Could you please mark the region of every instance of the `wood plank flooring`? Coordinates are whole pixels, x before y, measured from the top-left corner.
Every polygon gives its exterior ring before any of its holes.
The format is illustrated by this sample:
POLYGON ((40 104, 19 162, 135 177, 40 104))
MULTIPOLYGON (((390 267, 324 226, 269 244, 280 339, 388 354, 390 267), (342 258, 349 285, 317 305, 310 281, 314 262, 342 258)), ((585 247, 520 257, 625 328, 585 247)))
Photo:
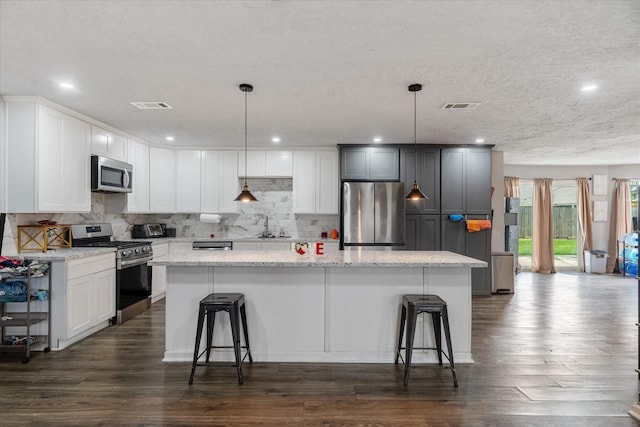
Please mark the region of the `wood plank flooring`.
POLYGON ((558 273, 553 275, 518 274, 515 294, 473 299, 473 364, 457 364, 460 388, 453 388, 449 371, 435 366, 417 366, 412 373, 409 388, 402 387, 403 367, 392 364, 323 364, 257 363, 246 365, 244 386, 237 386, 234 368, 225 365, 197 369, 194 385, 188 386, 189 363, 161 363, 164 350, 164 303, 154 304, 151 310, 122 325, 110 327, 61 352, 36 353, 29 364, 21 365, 19 354, 0 355, 0 425, 5 426, 197 426, 627 426, 640 425, 626 413, 638 399, 637 355, 637 281, 630 277, 558 273))

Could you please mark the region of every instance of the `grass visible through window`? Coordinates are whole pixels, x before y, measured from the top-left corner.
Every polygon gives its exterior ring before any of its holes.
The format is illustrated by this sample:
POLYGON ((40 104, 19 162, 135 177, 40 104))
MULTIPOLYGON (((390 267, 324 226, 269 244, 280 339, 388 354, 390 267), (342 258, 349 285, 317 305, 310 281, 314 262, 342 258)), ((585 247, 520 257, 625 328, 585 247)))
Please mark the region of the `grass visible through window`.
MULTIPOLYGON (((577 250, 576 247, 576 239, 554 239, 554 255, 576 255, 577 250)), ((518 255, 531 255, 532 245, 532 239, 525 239, 519 239, 518 255)))

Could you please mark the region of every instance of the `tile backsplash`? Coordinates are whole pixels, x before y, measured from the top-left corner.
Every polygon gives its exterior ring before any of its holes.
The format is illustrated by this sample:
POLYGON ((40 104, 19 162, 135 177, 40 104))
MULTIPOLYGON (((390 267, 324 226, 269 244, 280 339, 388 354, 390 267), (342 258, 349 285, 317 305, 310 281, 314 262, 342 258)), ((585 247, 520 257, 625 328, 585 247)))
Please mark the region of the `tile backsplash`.
POLYGON ((292 214, 292 178, 282 179, 247 179, 249 189, 259 201, 251 203, 241 203, 239 214, 221 214, 220 223, 201 223, 199 214, 128 214, 108 213, 108 197, 126 197, 122 195, 109 195, 98 193, 92 193, 92 208, 90 213, 8 214, 4 233, 2 253, 16 253, 17 225, 33 224, 42 219, 50 219, 62 224, 99 223, 104 222, 112 224, 115 239, 127 239, 131 237, 131 228, 132 224, 151 223, 166 223, 168 228, 176 228, 176 237, 197 238, 215 237, 234 239, 259 236, 263 232, 265 220, 268 217, 269 231, 276 236, 281 232, 285 235, 294 238, 311 239, 320 238, 321 232, 329 232, 338 226, 338 215, 292 214))

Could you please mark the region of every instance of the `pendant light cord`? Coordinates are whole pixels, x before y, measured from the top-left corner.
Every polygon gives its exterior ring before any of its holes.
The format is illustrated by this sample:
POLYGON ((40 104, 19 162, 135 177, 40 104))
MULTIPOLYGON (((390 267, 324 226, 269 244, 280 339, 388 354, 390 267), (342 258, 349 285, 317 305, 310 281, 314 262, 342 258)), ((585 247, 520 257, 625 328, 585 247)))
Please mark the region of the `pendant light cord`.
POLYGON ((245 107, 244 122, 245 144, 245 177, 244 182, 245 188, 247 185, 247 159, 248 155, 247 140, 247 91, 244 91, 245 99, 245 107))
POLYGON ((414 91, 414 147, 414 182, 418 183, 417 182, 417 164, 418 160, 417 145, 417 100, 416 102, 417 96, 417 92, 414 91))

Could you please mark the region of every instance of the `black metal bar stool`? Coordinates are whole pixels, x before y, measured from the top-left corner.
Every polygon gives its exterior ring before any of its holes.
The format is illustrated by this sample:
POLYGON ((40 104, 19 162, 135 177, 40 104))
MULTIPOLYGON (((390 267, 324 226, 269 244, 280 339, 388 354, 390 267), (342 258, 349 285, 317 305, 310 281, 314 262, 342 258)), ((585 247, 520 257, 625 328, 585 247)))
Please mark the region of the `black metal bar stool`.
POLYGON ((242 365, 244 358, 248 357, 251 364, 253 360, 250 352, 249 343, 244 295, 239 293, 212 293, 200 301, 194 353, 191 372, 189 380, 189 384, 193 383, 196 366, 207 366, 202 363, 198 364, 198 360, 206 353, 206 363, 209 363, 211 349, 220 348, 234 348, 235 364, 239 384, 243 384, 242 365), (225 311, 229 314, 233 345, 231 346, 213 346, 213 333, 215 321, 215 314, 220 311, 225 311), (207 324, 206 337, 206 348, 201 352, 199 351, 203 327, 205 320, 207 324), (244 334, 245 346, 241 346, 240 329, 240 319, 242 322, 242 326, 244 334), (243 358, 241 352, 243 348, 247 350, 243 358))
POLYGON ((444 354, 449 362, 455 387, 458 387, 458 383, 455 368, 449 326, 448 315, 446 302, 436 295, 424 295, 410 294, 408 295, 403 295, 402 304, 398 343, 395 361, 396 365, 401 355, 401 350, 405 348, 405 357, 403 361, 405 365, 404 382, 404 386, 408 385, 411 363, 412 353, 414 349, 421 350, 437 350, 439 365, 442 365, 442 355, 444 354), (420 348, 414 347, 414 340, 417 318, 422 313, 430 313, 432 317, 436 347, 424 347, 420 348), (444 353, 441 343, 441 320, 444 327, 445 337, 448 350, 448 355, 444 353), (406 323, 406 338, 405 347, 402 347, 402 340, 405 327, 406 323))

